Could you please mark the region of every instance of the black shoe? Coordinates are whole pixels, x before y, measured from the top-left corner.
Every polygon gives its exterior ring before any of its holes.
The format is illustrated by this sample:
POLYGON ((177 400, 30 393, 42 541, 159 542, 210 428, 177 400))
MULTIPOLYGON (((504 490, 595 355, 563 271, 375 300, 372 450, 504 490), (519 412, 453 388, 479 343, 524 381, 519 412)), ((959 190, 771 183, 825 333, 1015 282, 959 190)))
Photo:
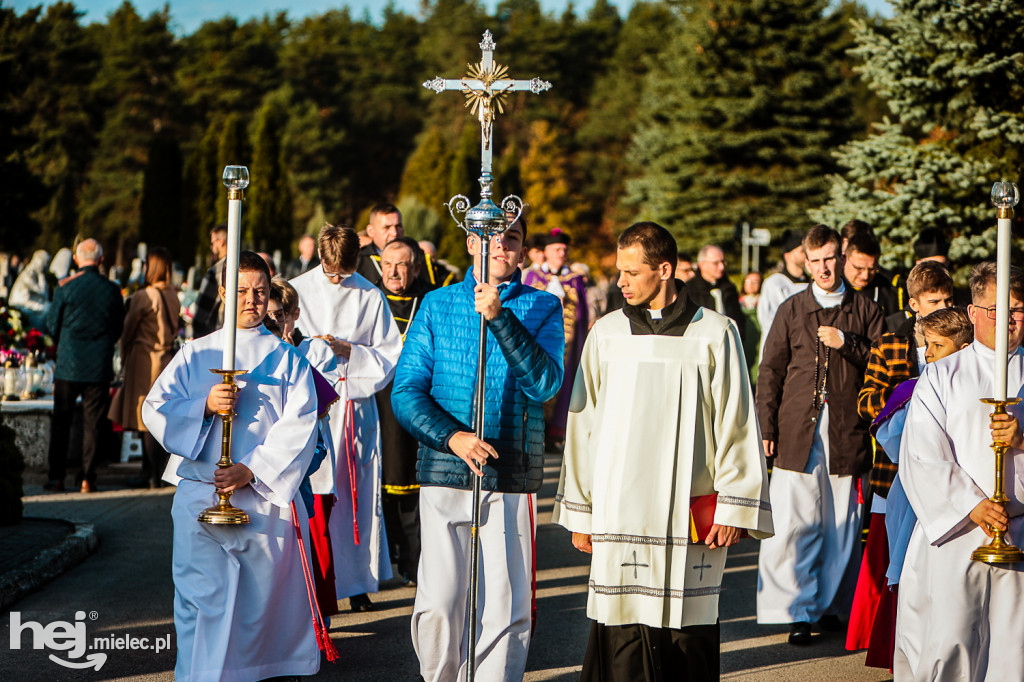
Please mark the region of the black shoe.
POLYGON ((63 480, 53 480, 55 481, 50 481, 43 485, 43 490, 49 492, 65 492, 66 489, 63 480))
POLYGON ((351 612, 356 613, 373 611, 375 607, 366 594, 359 595, 355 595, 349 598, 351 612))
POLYGON ((809 622, 797 622, 791 624, 791 630, 788 639, 790 645, 804 646, 811 643, 811 626, 809 622))
POLYGON ((844 630, 844 625, 838 616, 833 614, 822 616, 818 622, 818 624, 822 631, 831 632, 839 632, 844 630))

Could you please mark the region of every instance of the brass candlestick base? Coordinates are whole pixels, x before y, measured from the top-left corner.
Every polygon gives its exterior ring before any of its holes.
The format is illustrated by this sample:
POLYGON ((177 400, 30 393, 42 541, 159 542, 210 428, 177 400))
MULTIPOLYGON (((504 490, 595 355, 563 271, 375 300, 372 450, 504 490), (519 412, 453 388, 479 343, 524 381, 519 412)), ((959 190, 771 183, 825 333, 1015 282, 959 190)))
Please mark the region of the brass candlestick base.
MULTIPOLYGON (((219 502, 214 506, 206 509, 201 512, 198 518, 200 522, 219 525, 240 525, 249 523, 249 517, 246 512, 231 505, 229 499, 233 493, 224 493, 218 492, 219 502)), ((222 420, 222 448, 221 457, 217 464, 218 468, 227 468, 234 464, 230 456, 231 442, 231 426, 235 412, 217 412, 222 420)), ((231 370, 211 369, 210 371, 223 376, 223 383, 234 385, 236 376, 246 374, 243 370, 231 370)))
MULTIPOLYGON (((990 528, 993 533, 992 541, 988 544, 977 548, 971 555, 971 560, 992 564, 1006 564, 1018 562, 1024 562, 1024 552, 1018 547, 1008 543, 1004 539, 1006 531, 990 528)), ((1005 507, 1008 499, 1004 492, 1003 477, 1003 464, 1005 452, 1010 446, 1006 443, 995 441, 991 446, 995 452, 995 491, 990 500, 1005 507)), ((992 415, 1006 414, 1006 405, 1014 405, 1021 402, 1020 398, 1009 398, 1005 400, 991 399, 980 399, 983 403, 996 406, 992 415)))

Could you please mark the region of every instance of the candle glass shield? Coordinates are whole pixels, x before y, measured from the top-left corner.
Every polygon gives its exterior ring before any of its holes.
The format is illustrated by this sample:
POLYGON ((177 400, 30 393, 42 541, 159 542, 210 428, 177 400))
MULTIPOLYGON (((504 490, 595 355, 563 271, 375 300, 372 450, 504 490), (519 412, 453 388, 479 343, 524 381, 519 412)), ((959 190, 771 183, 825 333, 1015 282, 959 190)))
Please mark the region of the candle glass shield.
POLYGON ((230 190, 243 190, 248 187, 250 181, 248 168, 244 166, 229 165, 225 167, 222 177, 223 184, 230 190))

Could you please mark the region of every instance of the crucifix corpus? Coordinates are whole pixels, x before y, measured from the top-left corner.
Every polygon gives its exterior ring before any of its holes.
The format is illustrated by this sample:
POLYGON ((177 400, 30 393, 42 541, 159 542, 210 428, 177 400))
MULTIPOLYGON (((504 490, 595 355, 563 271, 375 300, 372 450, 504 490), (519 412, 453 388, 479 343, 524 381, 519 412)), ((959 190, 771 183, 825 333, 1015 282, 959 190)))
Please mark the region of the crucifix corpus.
MULTIPOLYGON (((468 74, 459 80, 437 77, 422 84, 438 94, 447 91, 459 91, 464 94, 466 105, 477 118, 481 127, 481 151, 480 202, 471 208, 470 199, 460 194, 451 198, 445 205, 455 222, 468 234, 477 236, 481 244, 481 261, 477 278, 479 282, 488 282, 490 239, 500 235, 521 216, 525 204, 520 197, 513 195, 504 196, 499 207, 491 198, 492 193, 493 123, 496 116, 504 112, 504 101, 511 92, 526 91, 538 94, 551 88, 551 83, 535 78, 528 80, 508 78, 508 68, 494 62, 493 55, 496 45, 488 29, 479 45, 483 55, 479 64, 468 64, 468 74)), ((479 540, 481 489, 481 477, 473 476, 473 505, 471 525, 470 568, 470 619, 467 669, 469 682, 475 680, 478 613, 479 561, 479 540)), ((475 421, 475 436, 484 440, 485 412, 486 320, 481 314, 478 345, 475 421)))

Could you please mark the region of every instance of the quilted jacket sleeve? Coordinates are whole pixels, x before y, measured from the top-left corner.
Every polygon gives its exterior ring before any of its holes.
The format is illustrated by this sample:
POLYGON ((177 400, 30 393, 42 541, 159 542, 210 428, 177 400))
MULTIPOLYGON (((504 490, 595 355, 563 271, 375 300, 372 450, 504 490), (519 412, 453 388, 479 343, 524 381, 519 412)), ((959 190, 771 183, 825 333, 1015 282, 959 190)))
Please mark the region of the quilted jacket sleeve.
POLYGON ((543 403, 556 395, 561 387, 564 371, 564 352, 565 340, 561 307, 553 295, 551 303, 544 296, 538 303, 538 309, 543 305, 543 320, 535 338, 507 307, 503 307, 499 315, 488 323, 488 327, 500 346, 508 364, 523 393, 532 400, 543 403))
POLYGON ((419 441, 428 447, 441 452, 450 452, 447 442, 455 432, 473 430, 461 424, 443 409, 431 396, 431 384, 434 366, 433 299, 427 297, 420 314, 416 316, 408 332, 396 369, 391 399, 394 413, 400 425, 419 441))

